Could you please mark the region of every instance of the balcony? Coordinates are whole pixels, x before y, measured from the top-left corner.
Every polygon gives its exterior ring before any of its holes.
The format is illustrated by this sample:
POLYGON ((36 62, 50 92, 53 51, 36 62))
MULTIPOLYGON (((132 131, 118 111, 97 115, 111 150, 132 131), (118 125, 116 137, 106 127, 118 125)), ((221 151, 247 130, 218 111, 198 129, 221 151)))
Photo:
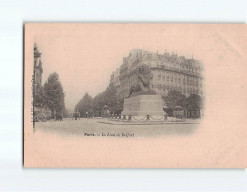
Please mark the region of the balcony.
POLYGON ((169 67, 165 66, 157 66, 155 67, 151 67, 151 69, 157 69, 171 71, 179 73, 181 73, 189 75, 202 77, 202 75, 200 73, 196 72, 194 72, 186 70, 182 70, 178 68, 169 67))

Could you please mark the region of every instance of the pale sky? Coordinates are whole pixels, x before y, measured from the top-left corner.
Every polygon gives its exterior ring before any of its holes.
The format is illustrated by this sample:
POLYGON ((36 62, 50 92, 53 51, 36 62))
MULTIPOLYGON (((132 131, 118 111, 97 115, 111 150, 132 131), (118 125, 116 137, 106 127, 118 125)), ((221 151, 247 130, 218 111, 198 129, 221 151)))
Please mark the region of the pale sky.
POLYGON ((59 24, 38 24, 35 26, 34 39, 42 53, 43 71, 44 69, 42 85, 47 80, 48 75, 56 71, 58 73, 65 92, 65 104, 67 109, 72 109, 87 91, 92 97, 106 89, 110 79, 110 75, 122 64, 122 58, 128 56, 130 49, 142 49, 162 53, 166 50, 171 53, 177 51, 178 55, 183 55, 188 58, 194 57, 196 59, 201 60, 204 49, 203 43, 200 43, 200 38, 206 34, 201 27, 190 30, 190 25, 182 25, 178 28, 172 28, 168 25, 140 24, 79 24, 59 24))

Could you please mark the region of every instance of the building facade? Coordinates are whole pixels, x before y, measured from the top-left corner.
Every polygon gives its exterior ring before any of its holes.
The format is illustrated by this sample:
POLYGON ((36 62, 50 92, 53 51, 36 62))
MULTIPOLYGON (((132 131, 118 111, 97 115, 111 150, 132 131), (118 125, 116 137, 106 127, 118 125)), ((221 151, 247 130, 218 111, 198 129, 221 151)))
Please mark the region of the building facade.
POLYGON ((129 52, 129 56, 123 58, 123 63, 120 67, 119 74, 119 82, 120 86, 119 88, 119 92, 122 98, 128 97, 129 93, 130 87, 135 84, 138 80, 136 72, 137 72, 137 67, 144 64, 149 66, 151 70, 153 76, 152 85, 152 89, 162 96, 166 96, 170 90, 175 90, 179 91, 187 97, 191 94, 197 94, 203 97, 203 75, 202 77, 203 68, 202 64, 198 60, 192 59, 187 59, 183 56, 179 56, 175 53, 170 54, 167 52, 161 54, 157 52, 155 53, 139 49, 134 49, 129 52))
POLYGON ((120 78, 119 80, 120 76, 120 70, 118 67, 117 70, 113 72, 110 79, 110 83, 114 83, 115 86, 117 90, 117 93, 119 93, 120 89, 120 78))
POLYGON ((47 119, 51 119, 51 111, 43 106, 43 100, 41 95, 42 85, 42 77, 43 71, 41 57, 41 53, 38 48, 36 42, 34 45, 34 57, 33 76, 33 120, 34 122, 43 121, 43 122, 49 120, 47 119))
POLYGON ((39 93, 40 88, 41 90, 42 84, 42 75, 43 71, 41 57, 41 53, 38 48, 36 42, 34 45, 34 72, 33 76, 34 74, 33 83, 34 81, 33 85, 34 95, 38 95, 39 93))
POLYGON ((120 67, 120 74, 119 78, 120 84, 120 91, 119 93, 122 98, 124 98, 128 97, 130 88, 134 81, 131 80, 133 79, 131 75, 134 69, 138 67, 139 61, 140 63, 143 55, 143 50, 139 49, 134 49, 129 52, 129 56, 123 58, 123 63, 120 67))

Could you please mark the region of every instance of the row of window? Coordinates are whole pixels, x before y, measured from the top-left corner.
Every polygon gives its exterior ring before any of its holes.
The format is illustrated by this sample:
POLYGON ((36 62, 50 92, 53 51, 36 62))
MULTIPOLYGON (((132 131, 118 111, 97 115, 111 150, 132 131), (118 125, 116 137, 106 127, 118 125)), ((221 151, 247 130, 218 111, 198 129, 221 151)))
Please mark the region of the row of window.
MULTIPOLYGON (((168 80, 165 80, 165 76, 163 76, 163 81, 178 83, 179 85, 179 83, 183 83, 184 85, 191 86, 202 87, 202 82, 199 83, 198 80, 194 81, 191 79, 192 80, 187 79, 187 83, 185 79, 175 78, 167 76, 166 79, 168 80)), ((129 81, 129 85, 131 85, 137 81, 137 77, 130 77, 129 81)), ((161 75, 158 75, 158 81, 161 81, 161 75)), ((122 84, 126 84, 128 82, 122 82, 122 84)))
POLYGON ((150 62, 149 60, 148 65, 152 67, 164 68, 166 67, 171 68, 175 68, 179 70, 182 69, 180 70, 185 70, 191 72, 199 72, 203 70, 202 66, 198 65, 199 66, 191 66, 180 64, 167 63, 165 64, 162 62, 150 62))
MULTIPOLYGON (((163 80, 165 80, 165 77, 170 78, 168 77, 173 78, 182 78, 188 81, 190 80, 195 81, 202 81, 202 78, 193 76, 191 76, 184 74, 172 72, 167 73, 169 72, 164 72, 163 75, 163 80)), ((162 75, 161 74, 157 74, 159 75, 157 76, 161 78, 162 75)))
MULTIPOLYGON (((179 91, 184 94, 194 94, 203 95, 203 91, 201 90, 189 88, 185 89, 181 89, 179 88, 180 89, 174 88, 175 90, 179 91)), ((169 89, 168 88, 167 92, 171 90, 173 88, 169 89)), ((163 89, 165 93, 165 91, 167 89, 163 89)), ((161 90, 161 88, 158 89, 161 90)))
POLYGON ((184 90, 182 91, 186 91, 186 90, 190 92, 191 91, 197 91, 200 89, 196 88, 188 88, 182 87, 184 88, 177 86, 163 85, 154 85, 151 87, 156 88, 157 88, 161 90, 162 88, 165 89, 169 89, 167 90, 171 89, 175 89, 180 91, 184 90))
MULTIPOLYGON (((178 77, 173 78, 173 76, 170 76, 169 78, 169 74, 166 78, 164 74, 163 79, 163 81, 167 80, 167 82, 171 81, 172 82, 174 81, 176 83, 182 83, 182 81, 184 85, 185 84, 193 86, 198 86, 199 84, 199 79, 195 79, 192 77, 191 79, 187 78, 187 82, 186 83, 186 79, 176 78, 178 77)), ((159 73, 158 77, 158 81, 162 80, 161 79, 161 75, 159 73)), ((202 88, 202 84, 200 81, 200 85, 202 88)))

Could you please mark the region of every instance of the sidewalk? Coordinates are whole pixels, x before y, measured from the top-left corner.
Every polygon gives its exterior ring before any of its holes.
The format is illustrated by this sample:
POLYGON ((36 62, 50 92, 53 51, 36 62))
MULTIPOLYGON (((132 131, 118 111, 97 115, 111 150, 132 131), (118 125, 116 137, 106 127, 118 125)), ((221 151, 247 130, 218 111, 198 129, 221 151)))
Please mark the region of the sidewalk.
POLYGON ((184 121, 175 122, 167 121, 137 121, 131 120, 131 121, 116 119, 103 119, 101 120, 97 120, 98 123, 101 123, 113 125, 158 125, 175 124, 199 124, 201 121, 201 119, 187 119, 184 121))

